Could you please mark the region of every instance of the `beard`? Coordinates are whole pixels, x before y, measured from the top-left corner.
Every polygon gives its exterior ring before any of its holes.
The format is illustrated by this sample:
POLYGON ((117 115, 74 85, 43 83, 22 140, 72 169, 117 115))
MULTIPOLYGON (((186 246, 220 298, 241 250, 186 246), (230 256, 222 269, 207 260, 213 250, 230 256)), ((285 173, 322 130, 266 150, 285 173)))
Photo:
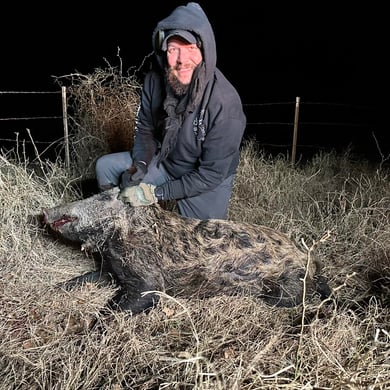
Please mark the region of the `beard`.
POLYGON ((168 83, 174 94, 179 97, 183 96, 183 95, 187 94, 188 90, 189 90, 190 84, 185 84, 181 83, 173 73, 173 69, 171 68, 167 68, 166 71, 166 79, 168 83))

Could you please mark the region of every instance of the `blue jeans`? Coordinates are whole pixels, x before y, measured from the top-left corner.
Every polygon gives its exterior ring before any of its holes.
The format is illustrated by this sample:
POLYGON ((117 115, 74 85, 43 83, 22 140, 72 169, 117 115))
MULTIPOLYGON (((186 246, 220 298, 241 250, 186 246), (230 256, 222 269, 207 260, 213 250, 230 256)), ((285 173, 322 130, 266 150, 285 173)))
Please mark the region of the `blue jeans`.
MULTIPOLYGON (((233 174, 227 178, 215 188, 212 190, 193 197, 177 200, 177 204, 180 214, 185 217, 195 218, 203 220, 210 219, 227 219, 229 202, 231 195, 235 175, 233 174)), ((119 185, 120 175, 134 163, 130 152, 120 152, 104 155, 98 159, 95 166, 96 176, 99 188, 103 189, 119 185)), ((157 186, 173 179, 164 168, 163 162, 157 168, 157 156, 155 156, 149 165, 148 171, 143 180, 143 182, 157 186)))

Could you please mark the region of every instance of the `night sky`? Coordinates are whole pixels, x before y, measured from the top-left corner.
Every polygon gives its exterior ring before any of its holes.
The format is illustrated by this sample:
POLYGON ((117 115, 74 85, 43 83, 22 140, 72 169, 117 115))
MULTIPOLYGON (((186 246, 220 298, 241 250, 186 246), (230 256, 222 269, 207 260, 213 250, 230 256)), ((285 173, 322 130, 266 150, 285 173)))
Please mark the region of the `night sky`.
MULTIPOLYGON (((322 127, 307 130, 312 135, 314 131, 326 139, 313 140, 320 142, 348 143, 351 131, 364 143, 371 143, 373 131, 385 148, 387 131, 384 115, 387 108, 384 101, 387 90, 388 69, 385 64, 387 41, 385 33, 384 9, 368 4, 340 6, 339 2, 312 2, 308 4, 293 2, 272 2, 240 1, 232 4, 198 0, 211 21, 216 36, 218 56, 217 65, 237 88, 245 105, 295 101, 296 95, 302 99, 301 115, 305 120, 315 122, 335 122, 344 121, 367 125, 349 129, 343 128, 344 137, 338 137, 322 127), (329 111, 330 106, 310 105, 310 103, 340 103, 336 111, 329 111), (341 107, 350 106, 344 119, 341 107)), ((117 54, 119 49, 124 68, 138 67, 151 51, 151 34, 157 22, 168 15, 176 6, 187 2, 166 0, 122 3, 84 4, 65 2, 63 10, 32 3, 3 12, 2 33, 0 91, 14 90, 23 91, 54 91, 58 89, 52 76, 61 76, 75 72, 92 73, 95 68, 105 68, 108 62, 113 66, 119 65, 117 54)), ((247 106, 248 122, 293 121, 289 113, 271 111, 265 106, 251 107, 247 106)), ((248 126, 248 132, 256 133, 258 139, 267 142, 284 142, 284 135, 267 126, 248 126)), ((0 96, 4 112, 14 114, 19 108, 22 116, 25 102, 19 106, 13 98, 0 96)), ((27 125, 13 122, 12 127, 27 125)), ((332 129, 340 135, 341 129, 332 129)), ((40 105, 38 115, 42 113, 40 105)))

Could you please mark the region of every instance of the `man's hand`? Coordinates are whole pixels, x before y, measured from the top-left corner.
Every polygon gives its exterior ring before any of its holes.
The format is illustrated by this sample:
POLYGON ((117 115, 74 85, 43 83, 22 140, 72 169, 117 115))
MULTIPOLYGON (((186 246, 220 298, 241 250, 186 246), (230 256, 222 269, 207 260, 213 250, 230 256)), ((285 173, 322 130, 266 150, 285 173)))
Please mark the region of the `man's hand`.
POLYGON ((131 167, 123 172, 120 178, 120 189, 123 189, 127 187, 139 185, 145 176, 147 172, 147 167, 146 163, 142 162, 135 162, 131 167))
POLYGON ((151 184, 141 183, 139 185, 127 187, 121 190, 117 198, 124 202, 129 204, 134 207, 143 206, 154 204, 158 202, 158 200, 154 192, 156 186, 151 184))

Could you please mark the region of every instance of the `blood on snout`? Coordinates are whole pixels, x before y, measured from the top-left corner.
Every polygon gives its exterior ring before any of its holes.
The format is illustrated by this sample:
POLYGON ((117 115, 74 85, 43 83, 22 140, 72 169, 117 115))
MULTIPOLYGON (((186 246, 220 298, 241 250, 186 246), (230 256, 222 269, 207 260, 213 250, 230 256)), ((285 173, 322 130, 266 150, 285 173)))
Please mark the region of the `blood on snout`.
POLYGON ((66 224, 66 223, 73 222, 77 219, 77 217, 73 217, 68 215, 64 215, 60 218, 51 222, 50 220, 49 222, 49 214, 48 210, 44 209, 42 211, 43 216, 43 220, 44 224, 49 225, 53 228, 57 229, 58 228, 66 224))
POLYGON ((66 216, 62 216, 62 218, 55 221, 52 224, 53 227, 58 228, 66 224, 67 223, 75 221, 78 218, 74 217, 66 216))

